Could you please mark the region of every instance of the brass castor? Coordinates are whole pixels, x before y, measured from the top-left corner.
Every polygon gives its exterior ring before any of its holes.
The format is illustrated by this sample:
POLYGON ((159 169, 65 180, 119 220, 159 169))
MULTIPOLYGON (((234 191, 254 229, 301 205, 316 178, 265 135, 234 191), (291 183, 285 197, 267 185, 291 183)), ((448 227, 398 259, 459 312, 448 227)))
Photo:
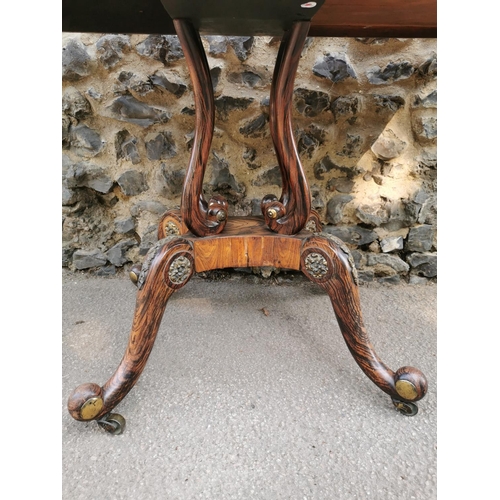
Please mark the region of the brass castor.
POLYGON ((125 421, 124 417, 119 414, 113 413, 109 413, 101 419, 97 421, 100 427, 107 431, 109 433, 115 435, 119 435, 124 431, 125 425, 125 421))
POLYGON ((137 286, 138 282, 139 274, 140 276, 142 266, 140 264, 136 264, 131 267, 129 274, 129 277, 133 283, 133 284, 137 286))
POLYGON ((418 412, 418 406, 413 403, 409 402, 405 402, 392 398, 392 401, 396 409, 401 413, 406 416, 413 416, 417 414, 418 412))

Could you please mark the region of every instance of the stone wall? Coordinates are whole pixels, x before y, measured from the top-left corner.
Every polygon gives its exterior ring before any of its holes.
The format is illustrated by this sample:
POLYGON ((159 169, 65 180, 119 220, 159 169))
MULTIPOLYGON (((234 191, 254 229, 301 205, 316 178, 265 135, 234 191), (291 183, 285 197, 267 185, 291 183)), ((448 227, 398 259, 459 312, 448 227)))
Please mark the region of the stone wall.
MULTIPOLYGON (((309 38, 305 45, 295 83, 294 120, 298 150, 311 187, 314 207, 320 214, 327 231, 343 239, 351 249, 362 280, 397 282, 402 279, 414 282, 435 279, 437 266, 436 215, 437 66, 436 39, 309 38)), ((63 37, 62 67, 63 79, 62 118, 63 176, 63 265, 75 270, 92 269, 103 275, 141 261, 156 239, 157 221, 166 210, 179 206, 184 173, 189 161, 194 125, 194 108, 189 74, 176 36, 108 35, 66 33, 63 37)), ((260 215, 260 201, 265 194, 280 194, 280 176, 268 128, 269 91, 280 39, 273 37, 203 37, 211 69, 216 105, 216 126, 210 159, 205 176, 205 194, 221 193, 230 203, 229 215, 260 215)))

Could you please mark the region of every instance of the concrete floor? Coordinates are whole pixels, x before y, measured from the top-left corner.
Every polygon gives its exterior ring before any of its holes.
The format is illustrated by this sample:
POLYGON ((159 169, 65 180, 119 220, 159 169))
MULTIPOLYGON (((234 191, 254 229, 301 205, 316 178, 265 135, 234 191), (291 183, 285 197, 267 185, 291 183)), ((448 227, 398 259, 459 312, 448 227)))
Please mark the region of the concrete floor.
POLYGON ((273 282, 249 276, 212 282, 196 277, 170 298, 152 354, 137 384, 115 410, 126 418, 125 432, 117 437, 107 433, 95 423, 75 422, 65 409, 68 396, 77 385, 86 382, 104 383, 115 370, 125 350, 134 312, 136 289, 126 277, 101 278, 63 272, 63 301, 62 488, 64 500, 167 499, 242 499, 431 500, 436 498, 437 441, 436 332, 436 285, 362 285, 360 292, 365 324, 379 357, 394 370, 406 364, 421 369, 429 380, 429 390, 415 417, 405 417, 394 410, 390 397, 378 389, 357 367, 342 338, 327 294, 300 276, 273 282))

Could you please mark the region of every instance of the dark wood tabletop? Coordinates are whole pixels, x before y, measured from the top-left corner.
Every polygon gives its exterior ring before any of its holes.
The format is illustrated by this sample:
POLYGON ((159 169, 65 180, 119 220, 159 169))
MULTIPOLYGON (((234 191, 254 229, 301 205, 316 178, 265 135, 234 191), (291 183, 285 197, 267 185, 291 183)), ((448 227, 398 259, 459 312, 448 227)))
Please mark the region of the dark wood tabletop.
MULTIPOLYGON (((326 0, 312 20, 309 36, 330 37, 391 37, 414 38, 437 38, 437 0, 326 0)), ((175 34, 173 22, 160 0, 62 0, 62 32, 81 32, 139 34, 175 34)), ((256 33, 242 33, 238 23, 228 23, 228 28, 223 34, 201 30, 201 34, 252 35, 256 33)), ((299 6, 307 0, 297 0, 299 6)), ((274 30, 270 29, 268 34, 275 35, 274 30)), ((243 5, 235 0, 234 5, 243 5)), ((229 0, 219 0, 221 4, 229 0)))

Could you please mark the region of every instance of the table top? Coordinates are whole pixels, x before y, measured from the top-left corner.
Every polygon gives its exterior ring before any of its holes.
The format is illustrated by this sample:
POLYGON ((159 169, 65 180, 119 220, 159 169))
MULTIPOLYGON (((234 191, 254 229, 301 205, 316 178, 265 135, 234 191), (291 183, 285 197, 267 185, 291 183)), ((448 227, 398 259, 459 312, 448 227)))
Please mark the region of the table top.
MULTIPOLYGON (((309 36, 330 37, 387 37, 410 38, 437 38, 437 0, 325 0, 312 19, 309 36)), ((62 0, 62 32, 81 32, 139 34, 176 34, 172 20, 162 4, 162 0, 62 0)), ((204 30, 200 29, 201 34, 247 35, 262 34, 277 35, 276 28, 271 22, 262 33, 242 33, 245 27, 238 23, 228 23, 226 31, 220 32, 220 23, 207 23, 204 30), (211 26, 218 26, 217 32, 211 30, 211 26)), ((231 3, 237 5, 243 5, 237 0, 218 0, 218 4, 231 3)), ((170 0, 163 0, 165 4, 183 2, 170 0)), ((296 0, 299 6, 307 0, 296 0)), ((276 4, 285 0, 274 0, 276 4)))

